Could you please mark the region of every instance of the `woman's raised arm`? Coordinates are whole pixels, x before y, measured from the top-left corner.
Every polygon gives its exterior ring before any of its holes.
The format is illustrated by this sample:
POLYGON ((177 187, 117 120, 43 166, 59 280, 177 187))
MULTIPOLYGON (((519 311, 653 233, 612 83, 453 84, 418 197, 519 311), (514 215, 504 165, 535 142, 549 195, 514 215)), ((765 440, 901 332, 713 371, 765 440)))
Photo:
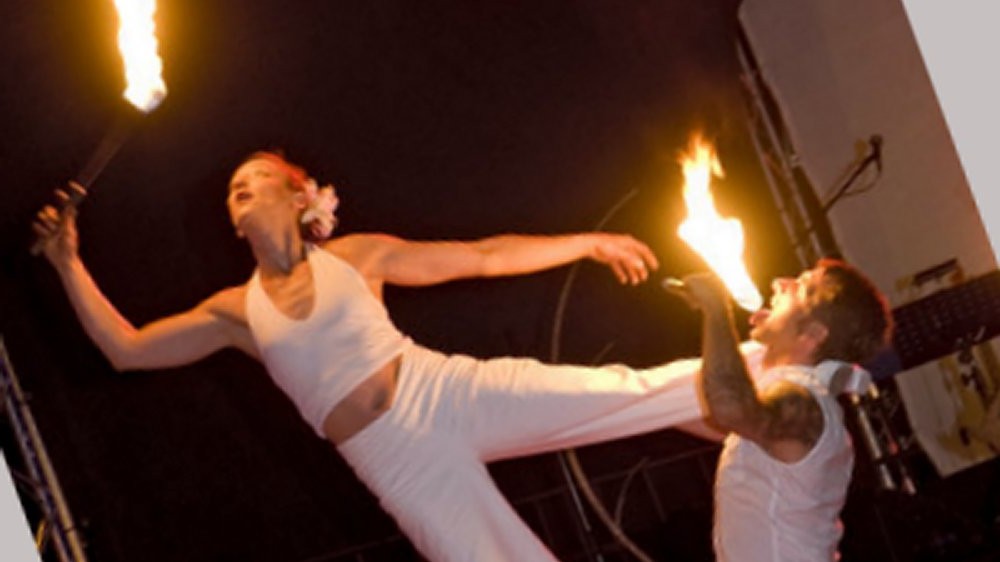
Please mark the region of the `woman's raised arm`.
POLYGON ((117 370, 165 368, 190 363, 226 346, 236 346, 253 356, 257 356, 243 318, 242 287, 221 291, 190 310, 155 321, 141 328, 136 328, 116 310, 100 290, 78 255, 78 239, 75 207, 65 204, 68 200, 66 193, 58 190, 57 195, 65 205, 61 213, 49 205, 40 211, 33 226, 35 232, 43 241, 42 252, 57 271, 69 299, 85 331, 117 370))

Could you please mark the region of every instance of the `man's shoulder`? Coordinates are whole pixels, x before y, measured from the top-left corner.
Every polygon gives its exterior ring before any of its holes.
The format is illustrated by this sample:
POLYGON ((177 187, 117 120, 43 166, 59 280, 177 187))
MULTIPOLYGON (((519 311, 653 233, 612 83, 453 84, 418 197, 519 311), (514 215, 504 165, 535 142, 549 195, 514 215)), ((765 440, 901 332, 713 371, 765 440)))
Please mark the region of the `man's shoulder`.
POLYGON ((795 462, 805 457, 819 441, 825 428, 823 409, 819 401, 810 388, 793 380, 779 377, 771 381, 758 392, 767 414, 767 427, 758 443, 777 459, 787 462, 795 462))

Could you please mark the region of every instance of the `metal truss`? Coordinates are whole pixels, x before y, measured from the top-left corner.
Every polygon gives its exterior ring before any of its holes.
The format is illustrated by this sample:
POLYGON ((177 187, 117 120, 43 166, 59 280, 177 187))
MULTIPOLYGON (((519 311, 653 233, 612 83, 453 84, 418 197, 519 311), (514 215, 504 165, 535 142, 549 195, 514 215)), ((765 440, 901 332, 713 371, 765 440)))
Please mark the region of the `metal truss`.
POLYGON ((47 454, 39 432, 15 373, 2 337, 0 339, 0 407, 6 415, 21 453, 24 473, 18 470, 12 465, 10 469, 15 480, 35 503, 41 512, 41 519, 36 530, 36 546, 42 554, 50 547, 60 562, 86 562, 82 541, 60 488, 56 474, 47 454))

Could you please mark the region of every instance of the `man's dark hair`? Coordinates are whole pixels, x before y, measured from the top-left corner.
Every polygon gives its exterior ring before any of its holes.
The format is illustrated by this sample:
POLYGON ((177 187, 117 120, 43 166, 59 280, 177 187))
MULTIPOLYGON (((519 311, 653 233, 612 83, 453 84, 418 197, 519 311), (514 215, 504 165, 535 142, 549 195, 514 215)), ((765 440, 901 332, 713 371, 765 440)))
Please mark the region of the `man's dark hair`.
POLYGON ((828 330, 828 336, 816 352, 816 360, 834 359, 855 363, 865 362, 883 349, 890 341, 893 324, 891 312, 886 298, 864 274, 854 267, 842 261, 831 259, 821 259, 816 266, 822 271, 815 291, 811 298, 810 317, 822 323, 828 330))

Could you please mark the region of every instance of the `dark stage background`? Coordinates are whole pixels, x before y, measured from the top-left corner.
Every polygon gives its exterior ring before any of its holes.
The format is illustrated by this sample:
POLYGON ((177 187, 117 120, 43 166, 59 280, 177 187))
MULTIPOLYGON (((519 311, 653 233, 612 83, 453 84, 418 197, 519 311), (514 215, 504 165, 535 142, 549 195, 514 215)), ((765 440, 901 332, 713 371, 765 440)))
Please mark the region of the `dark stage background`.
MULTIPOLYGON (((504 232, 553 233, 587 230, 634 189, 636 194, 609 220, 608 229, 631 233, 651 244, 663 264, 660 274, 682 275, 701 266, 673 234, 683 214, 676 156, 693 130, 701 129, 717 142, 729 176, 716 186, 720 206, 746 223, 752 273, 762 288, 771 277, 798 269, 775 216, 746 128, 734 47, 737 1, 374 2, 161 0, 157 24, 169 95, 161 107, 147 117, 100 178, 81 211, 82 255, 109 298, 137 325, 188 307, 225 285, 243 282, 253 269, 250 255, 229 226, 224 203, 228 175, 243 156, 258 148, 281 147, 320 180, 338 184, 342 232, 379 230, 410 238, 471 238, 504 232)), ((8 5, 0 27, 5 82, 0 97, 4 120, 0 160, 6 178, 0 215, 0 268, 3 294, 0 327, 93 561, 326 560, 407 560, 415 555, 332 448, 315 437, 255 362, 227 351, 184 369, 117 375, 84 336, 46 262, 28 256, 31 217, 58 185, 75 176, 121 109, 122 74, 114 40, 116 22, 110 1, 44 1, 8 5)), ((717 448, 668 430, 580 451, 598 490, 613 506, 628 481, 622 524, 659 560, 710 560, 711 481, 717 448)), ((484 356, 515 354, 549 359, 556 301, 568 273, 565 269, 527 277, 388 292, 388 307, 395 322, 419 342, 442 350, 484 356)), ((698 317, 652 284, 624 289, 605 270, 584 263, 571 290, 560 359, 573 362, 618 361, 643 366, 698 352, 698 317)), ((605 560, 627 559, 600 529, 592 540, 581 534, 555 454, 493 464, 499 485, 537 532, 566 560, 581 560, 601 549, 605 560)), ((886 541, 864 509, 856 539, 846 538, 846 553, 886 541)))

